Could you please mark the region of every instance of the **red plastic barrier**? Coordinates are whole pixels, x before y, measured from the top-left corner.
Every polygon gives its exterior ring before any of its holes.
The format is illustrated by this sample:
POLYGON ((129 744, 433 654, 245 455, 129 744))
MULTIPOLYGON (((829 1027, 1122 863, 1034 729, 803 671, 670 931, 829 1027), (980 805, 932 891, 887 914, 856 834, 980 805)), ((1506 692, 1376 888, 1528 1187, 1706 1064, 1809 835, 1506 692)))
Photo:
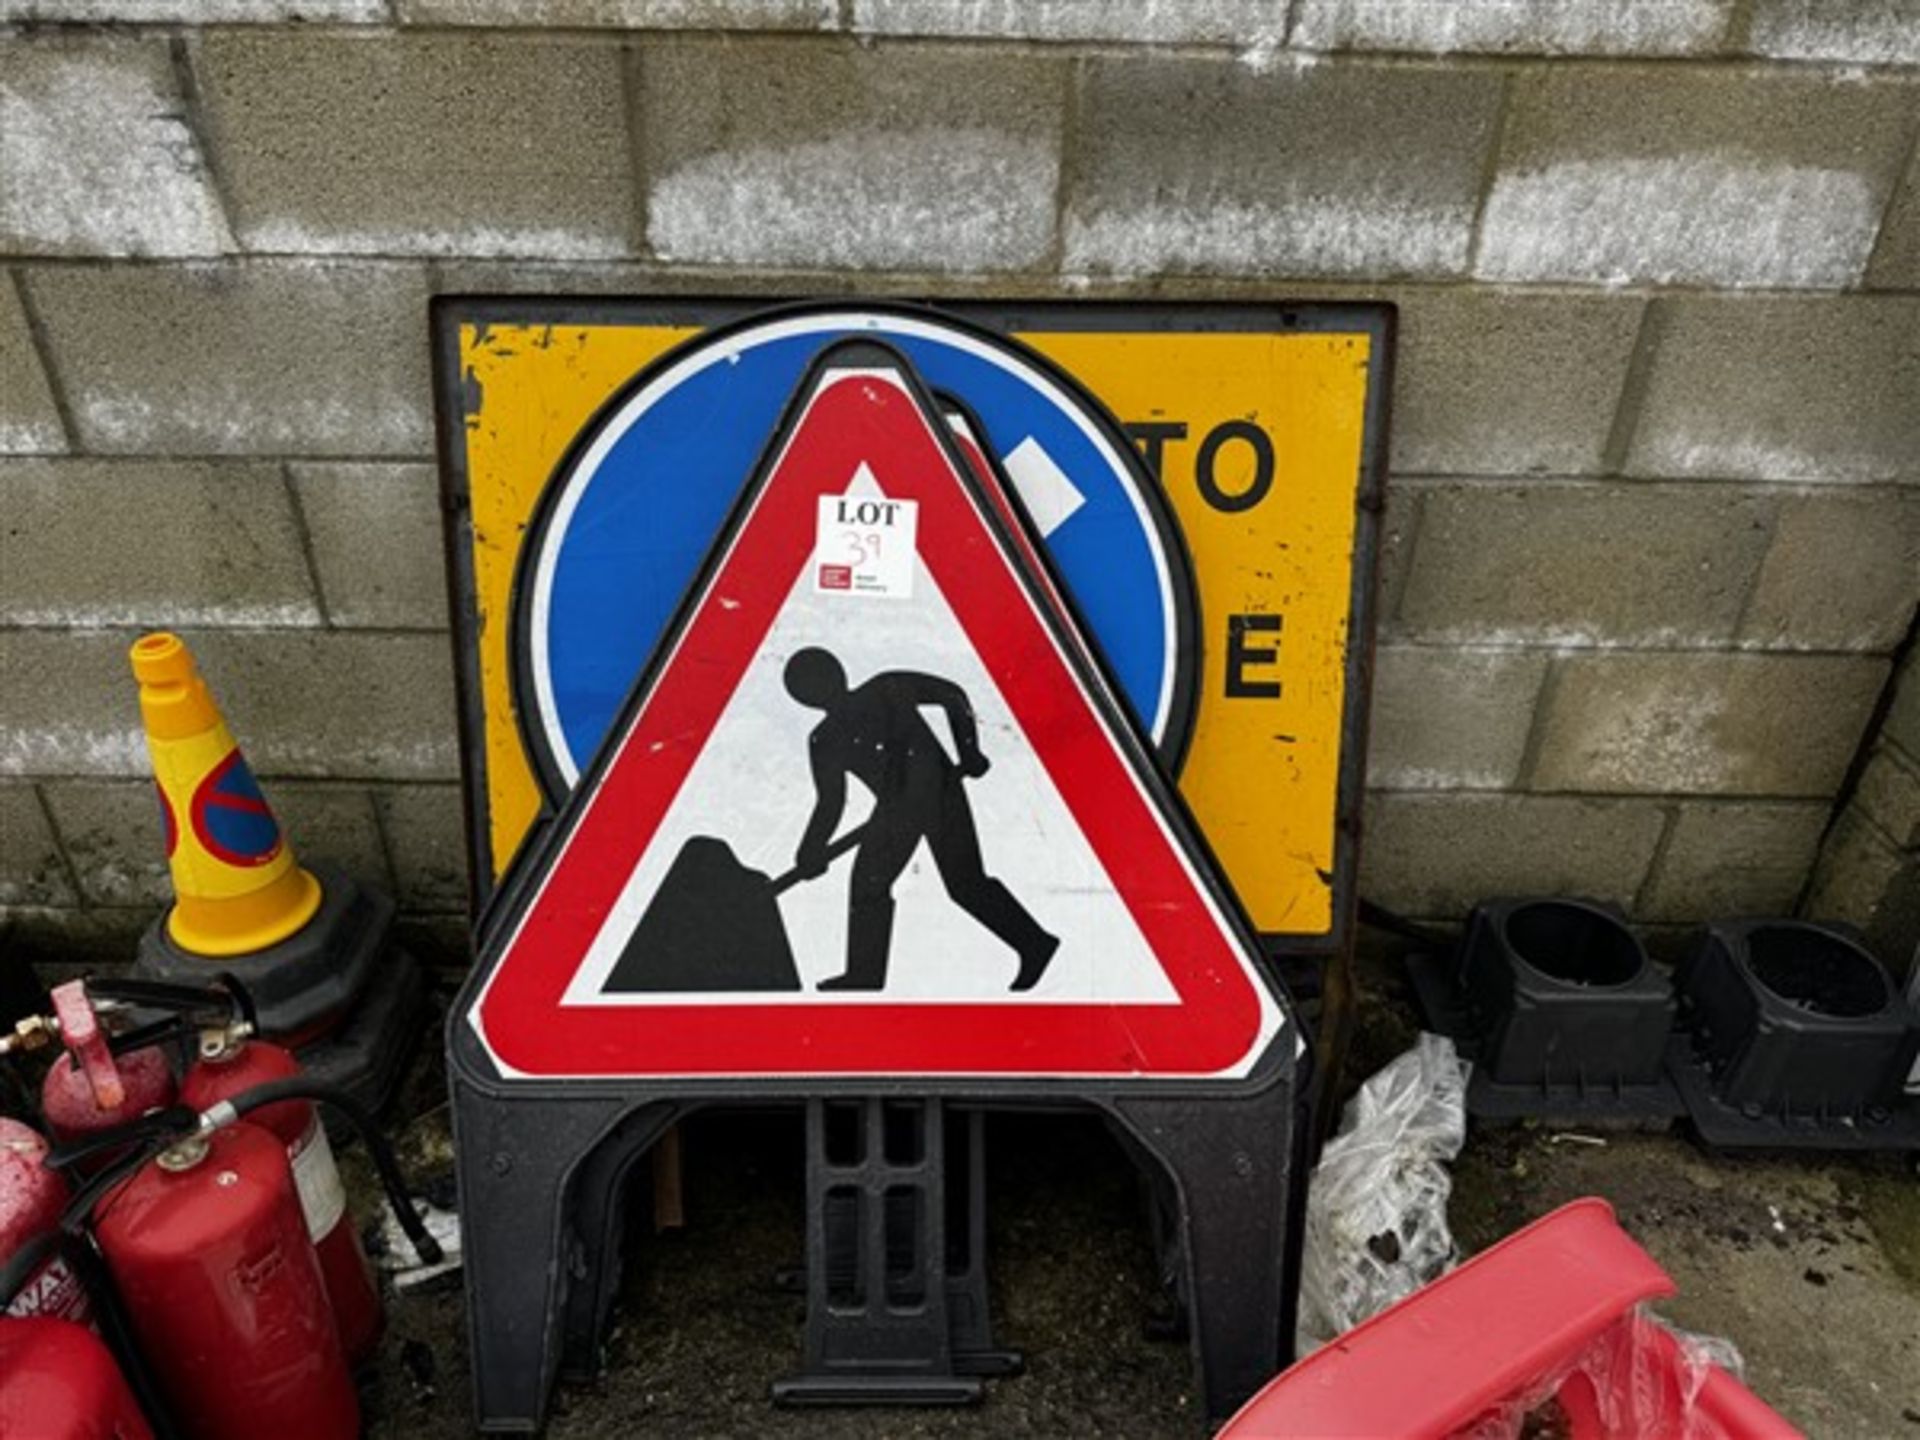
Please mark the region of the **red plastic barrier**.
POLYGON ((1368 1440, 1448 1440, 1516 1407, 1557 1395, 1574 1440, 1785 1440, 1800 1434, 1724 1371, 1689 1356, 1672 1334, 1637 1310, 1643 1302, 1675 1293, 1671 1279, 1620 1227, 1606 1202, 1590 1198, 1574 1202, 1535 1222, 1295 1364, 1259 1393, 1220 1431, 1220 1440, 1300 1440, 1304 1437, 1364 1437, 1368 1440))

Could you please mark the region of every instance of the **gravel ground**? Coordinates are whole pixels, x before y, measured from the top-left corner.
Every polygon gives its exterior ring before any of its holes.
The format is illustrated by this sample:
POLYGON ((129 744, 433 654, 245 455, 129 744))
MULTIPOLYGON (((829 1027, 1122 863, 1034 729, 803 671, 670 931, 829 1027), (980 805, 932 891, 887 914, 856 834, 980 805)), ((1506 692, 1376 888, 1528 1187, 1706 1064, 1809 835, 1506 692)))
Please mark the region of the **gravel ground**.
MULTIPOLYGON (((663 1436, 926 1437, 951 1435, 1196 1437, 1205 1434, 1185 1347, 1147 1340, 1143 1322, 1160 1302, 1137 1182, 1125 1159, 1093 1121, 996 1115, 990 1122, 989 1218, 996 1332, 1029 1357, 1025 1376, 990 1383, 983 1407, 966 1410, 774 1411, 767 1387, 797 1367, 802 1334, 802 1302, 774 1284, 775 1272, 801 1259, 801 1130, 798 1115, 740 1113, 702 1117, 685 1130, 686 1227, 655 1235, 646 1214, 636 1214, 610 1370, 598 1385, 560 1389, 548 1433, 556 1439, 663 1436)), ((1469 1253, 1577 1195, 1601 1194, 1681 1286, 1662 1312, 1685 1327, 1731 1338, 1744 1354, 1753 1388, 1815 1437, 1920 1437, 1920 1188, 1910 1159, 1716 1155, 1674 1134, 1593 1133, 1583 1142, 1524 1127, 1475 1131, 1455 1168, 1453 1227, 1469 1253)), ((365 1382, 370 1438, 470 1435, 463 1322, 458 1286, 391 1298, 389 1331, 365 1382)), ((437 1074, 424 1063, 401 1107, 403 1148, 422 1173, 445 1169, 447 1156, 437 1074)), ((1359 1076, 1411 1039, 1411 1022, 1390 979, 1369 985, 1352 1073, 1359 1076)), ((371 1201, 362 1167, 349 1164, 358 1203, 371 1201)))

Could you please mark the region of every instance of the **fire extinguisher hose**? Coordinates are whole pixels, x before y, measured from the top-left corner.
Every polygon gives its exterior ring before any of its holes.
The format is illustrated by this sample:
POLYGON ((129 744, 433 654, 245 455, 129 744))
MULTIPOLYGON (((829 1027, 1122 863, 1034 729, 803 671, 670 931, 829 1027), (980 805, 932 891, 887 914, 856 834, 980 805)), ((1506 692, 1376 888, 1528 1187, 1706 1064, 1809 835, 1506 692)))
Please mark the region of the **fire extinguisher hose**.
POLYGON ((396 1156, 387 1137, 370 1111, 345 1091, 301 1076, 262 1083, 227 1101, 219 1102, 201 1115, 202 1129, 219 1128, 228 1109, 236 1119, 274 1103, 303 1100, 328 1106, 346 1118, 365 1141, 392 1209, 422 1265, 436 1265, 444 1259, 442 1247, 429 1231, 414 1206, 396 1156))
POLYGON ((220 1129, 263 1107, 287 1101, 305 1101, 327 1106, 348 1120, 366 1143, 391 1208, 423 1266, 438 1264, 445 1256, 416 1211, 392 1146, 372 1114, 347 1092, 301 1075, 263 1083, 197 1114, 191 1108, 178 1106, 156 1111, 75 1144, 56 1147, 45 1162, 52 1168, 65 1168, 104 1151, 133 1147, 79 1187, 66 1208, 63 1224, 73 1230, 84 1226, 101 1199, 149 1160, 183 1138, 220 1129))

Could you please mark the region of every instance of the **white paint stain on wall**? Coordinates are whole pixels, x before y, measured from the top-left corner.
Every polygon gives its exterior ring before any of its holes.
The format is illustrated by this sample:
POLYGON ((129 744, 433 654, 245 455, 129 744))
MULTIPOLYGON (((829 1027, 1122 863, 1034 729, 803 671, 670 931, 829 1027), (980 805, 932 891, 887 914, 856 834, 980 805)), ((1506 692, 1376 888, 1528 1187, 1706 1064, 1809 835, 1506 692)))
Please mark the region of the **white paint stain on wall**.
POLYGON ((1051 145, 987 129, 928 129, 842 136, 820 141, 713 154, 688 162, 656 180, 649 198, 648 240, 661 259, 694 263, 932 269, 959 272, 1020 268, 1044 261, 1051 243, 1059 158, 1051 145))
POLYGON ((1920 64, 1920 0, 1867 0, 1841 4, 1841 0, 1771 0, 1756 7, 1751 26, 1751 48, 1757 53, 1778 58, 1849 61, 1864 64, 1920 64))
POLYGON ((827 29, 838 19, 838 0, 397 0, 404 22, 543 27, 600 26, 642 29, 690 28, 719 30, 760 28, 827 29))
POLYGON ((1749 758, 1744 751, 1732 748, 1719 723, 1726 710, 1726 697, 1718 689, 1700 688, 1650 689, 1620 696, 1601 712, 1561 721, 1567 728, 1566 743, 1587 782, 1607 790, 1714 791, 1738 787, 1741 770, 1749 758))
POLYGON ((630 252, 620 237, 553 228, 523 226, 495 227, 470 224, 447 228, 355 224, 351 217, 343 217, 341 225, 317 232, 292 218, 272 219, 242 226, 249 251, 277 255, 311 255, 344 254, 432 256, 471 258, 521 258, 570 261, 620 259, 630 252))
POLYGON ((13 604, 7 610, 7 622, 14 626, 77 629, 180 627, 264 628, 269 629, 312 627, 321 624, 317 608, 309 602, 256 604, 237 598, 204 602, 158 599, 107 605, 41 606, 13 604))
POLYGON ((1659 431, 1635 440, 1633 466, 1635 473, 1734 479, 1789 481, 1853 480, 1889 480, 1898 478, 1891 470, 1863 466, 1859 457, 1826 451, 1813 451, 1751 433, 1748 428, 1712 435, 1710 431, 1729 422, 1742 424, 1739 417, 1722 417, 1696 410, 1679 429, 1659 431))
POLYGON ((1697 51, 1716 44, 1727 23, 1730 0, 1304 0, 1293 33, 1293 44, 1309 48, 1358 48, 1446 53, 1456 51, 1530 51, 1596 54, 1664 54, 1697 51))
MULTIPOLYGON (((41 454, 62 451, 66 446, 56 418, 49 417, 41 419, 22 419, 0 418, 0 454, 41 454)), ((29 384, 19 374, 8 374, 5 383, 10 386, 29 384)))
POLYGON ((1758 164, 1738 157, 1700 154, 1668 158, 1616 158, 1570 161, 1498 176, 1487 202, 1476 274, 1484 280, 1564 280, 1606 283, 1695 283, 1751 287, 1843 287, 1858 283, 1873 246, 1881 201, 1868 179, 1848 170, 1758 164))
POLYGON ((0 728, 0 774, 15 775, 69 774, 142 776, 150 774, 150 759, 145 734, 139 727, 115 729, 100 728, 77 721, 33 729, 14 726, 0 728))
POLYGON ((1288 0, 854 0, 851 23, 855 33, 940 35, 1015 39, 1128 41, 1146 43, 1230 43, 1243 46, 1280 43, 1284 37, 1288 0))
POLYGON ((50 53, 17 45, 0 63, 0 240, 17 252, 38 254, 74 251, 113 255, 202 256, 231 249, 232 239, 208 181, 203 159, 167 77, 164 52, 154 47, 90 47, 50 53))
POLYGON ((414 455, 428 442, 432 430, 423 409, 401 396, 388 396, 378 403, 351 403, 318 394, 276 392, 268 403, 251 387, 245 374, 238 373, 196 388, 200 393, 174 395, 162 406, 146 396, 119 391, 95 390, 78 396, 74 406, 90 443, 104 450, 130 452, 160 447, 198 453, 226 454, 280 451, 292 454, 343 453, 414 455))
POLYGON ((1355 275, 1456 274, 1466 263, 1471 216, 1464 206, 1410 206, 1402 195, 1367 194, 1357 189, 1340 194, 1294 192, 1260 206, 1188 195, 1172 203, 1146 202, 1135 208, 1068 216, 1064 258, 1067 267, 1125 275, 1208 272, 1355 275))

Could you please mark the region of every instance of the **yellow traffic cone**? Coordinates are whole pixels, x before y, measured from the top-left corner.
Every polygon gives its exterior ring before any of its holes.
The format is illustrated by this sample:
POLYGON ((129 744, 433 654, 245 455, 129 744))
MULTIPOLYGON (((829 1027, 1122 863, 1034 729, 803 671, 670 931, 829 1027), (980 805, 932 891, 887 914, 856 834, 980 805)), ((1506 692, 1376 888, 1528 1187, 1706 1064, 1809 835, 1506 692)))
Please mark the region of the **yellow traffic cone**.
POLYGON ((168 935, 182 950, 210 957, 228 957, 261 950, 298 932, 313 916, 323 900, 320 882, 298 865, 185 644, 176 635, 158 631, 135 641, 130 654, 163 815, 165 842, 176 898, 167 920, 168 935))

